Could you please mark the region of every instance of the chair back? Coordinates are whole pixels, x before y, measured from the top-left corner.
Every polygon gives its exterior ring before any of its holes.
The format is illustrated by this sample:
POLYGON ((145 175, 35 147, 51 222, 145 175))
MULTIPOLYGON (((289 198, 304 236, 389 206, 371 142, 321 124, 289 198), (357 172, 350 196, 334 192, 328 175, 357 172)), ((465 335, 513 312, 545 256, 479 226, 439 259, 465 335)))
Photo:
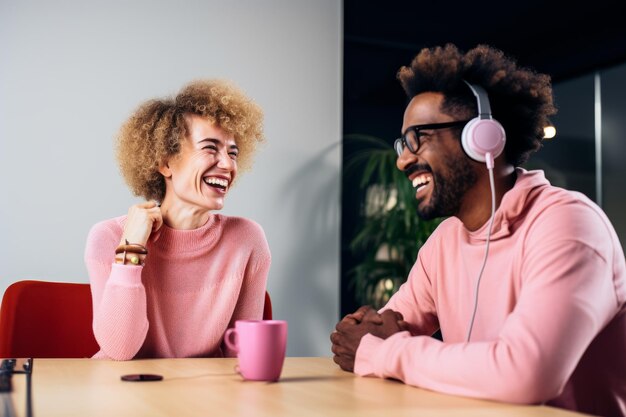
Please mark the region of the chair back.
POLYGON ((273 314, 272 309, 272 305, 270 297, 268 292, 266 290, 265 294, 265 298, 263 314, 263 319, 266 320, 272 320, 273 314))
POLYGON ((84 358, 93 356, 99 349, 92 330, 92 300, 89 284, 66 283, 26 280, 16 282, 10 285, 5 292, 0 309, 0 357, 9 358, 35 357, 40 358, 84 358))
MULTIPOLYGON (((99 349, 92 330, 92 300, 89 284, 68 283, 25 280, 12 283, 5 292, 0 309, 0 358, 87 358, 93 356, 99 349)), ((263 320, 272 320, 272 303, 268 292, 266 290, 263 314, 263 320)))

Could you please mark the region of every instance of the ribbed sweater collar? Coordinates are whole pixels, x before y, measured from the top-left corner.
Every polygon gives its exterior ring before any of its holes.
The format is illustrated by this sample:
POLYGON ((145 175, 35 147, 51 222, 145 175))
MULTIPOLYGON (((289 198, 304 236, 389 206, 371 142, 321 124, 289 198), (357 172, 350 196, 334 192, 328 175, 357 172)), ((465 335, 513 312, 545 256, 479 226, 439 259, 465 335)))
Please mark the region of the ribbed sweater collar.
POLYGON ((156 235, 150 238, 149 245, 167 252, 193 252, 201 250, 205 250, 216 244, 222 234, 223 224, 222 216, 218 214, 211 214, 205 224, 197 229, 185 230, 174 229, 164 224, 156 235))

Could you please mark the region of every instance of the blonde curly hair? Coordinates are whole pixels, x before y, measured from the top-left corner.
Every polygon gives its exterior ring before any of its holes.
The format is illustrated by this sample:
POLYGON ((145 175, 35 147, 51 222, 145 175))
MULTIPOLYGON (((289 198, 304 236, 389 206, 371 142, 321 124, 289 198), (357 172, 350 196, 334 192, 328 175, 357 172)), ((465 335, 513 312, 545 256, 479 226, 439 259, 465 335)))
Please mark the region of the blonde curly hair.
POLYGON ((224 80, 199 80, 187 84, 174 98, 156 99, 143 103, 122 126, 116 140, 116 154, 121 173, 132 192, 149 200, 162 201, 165 195, 165 181, 158 168, 180 153, 182 142, 189 134, 184 115, 192 114, 199 115, 233 136, 240 151, 237 162, 240 172, 250 168, 257 144, 265 140, 263 132, 263 113, 260 107, 231 82, 224 80))

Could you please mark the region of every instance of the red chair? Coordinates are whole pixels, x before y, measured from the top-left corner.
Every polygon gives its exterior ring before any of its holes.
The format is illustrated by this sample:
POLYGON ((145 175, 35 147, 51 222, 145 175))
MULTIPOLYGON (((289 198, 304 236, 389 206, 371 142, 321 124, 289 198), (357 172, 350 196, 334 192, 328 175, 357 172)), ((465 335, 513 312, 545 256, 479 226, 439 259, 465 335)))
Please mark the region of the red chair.
MULTIPOLYGON (((92 300, 89 284, 65 283, 26 280, 13 283, 7 289, 3 297, 0 309, 0 358, 24 358, 28 357, 47 358, 85 358, 93 356, 99 349, 92 330, 92 300)), ((272 319, 272 308, 270 296, 266 291, 263 315, 263 319, 272 319)))
POLYGON ((7 289, 3 297, 0 309, 0 357, 7 358, 35 357, 42 358, 81 358, 93 356, 99 349, 92 330, 92 302, 89 284, 50 282, 25 280, 13 283, 7 289))
POLYGON ((272 309, 272 305, 270 297, 268 292, 266 290, 265 295, 265 300, 263 314, 263 319, 266 320, 272 320, 273 314, 272 309))

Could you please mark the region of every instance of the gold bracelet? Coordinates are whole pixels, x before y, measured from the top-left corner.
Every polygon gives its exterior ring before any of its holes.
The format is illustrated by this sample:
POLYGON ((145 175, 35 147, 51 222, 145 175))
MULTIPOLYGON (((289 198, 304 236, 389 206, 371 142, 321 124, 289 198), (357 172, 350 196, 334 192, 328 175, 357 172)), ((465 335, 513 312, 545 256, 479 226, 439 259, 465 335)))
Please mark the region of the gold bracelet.
MULTIPOLYGON (((129 262, 134 265, 139 265, 143 266, 144 264, 139 256, 138 256, 134 254, 128 258, 129 262)), ((124 258, 118 258, 116 255, 115 260, 116 263, 126 265, 126 261, 127 259, 126 254, 123 253, 124 258)))
MULTIPOLYGON (((122 264, 126 266, 126 254, 131 253, 136 256, 131 256, 130 261, 133 265, 143 265, 140 259, 137 255, 147 255, 148 253, 147 248, 140 244, 130 244, 126 238, 125 240, 125 245, 120 245, 116 248, 115 253, 116 255, 121 253, 122 255, 122 264)), ((117 264, 117 257, 117 255, 115 258, 117 264)))
POLYGON ((117 254, 125 252, 127 252, 147 255, 148 253, 147 248, 144 246, 140 244, 130 244, 125 238, 125 245, 120 245, 116 248, 115 253, 117 254))

